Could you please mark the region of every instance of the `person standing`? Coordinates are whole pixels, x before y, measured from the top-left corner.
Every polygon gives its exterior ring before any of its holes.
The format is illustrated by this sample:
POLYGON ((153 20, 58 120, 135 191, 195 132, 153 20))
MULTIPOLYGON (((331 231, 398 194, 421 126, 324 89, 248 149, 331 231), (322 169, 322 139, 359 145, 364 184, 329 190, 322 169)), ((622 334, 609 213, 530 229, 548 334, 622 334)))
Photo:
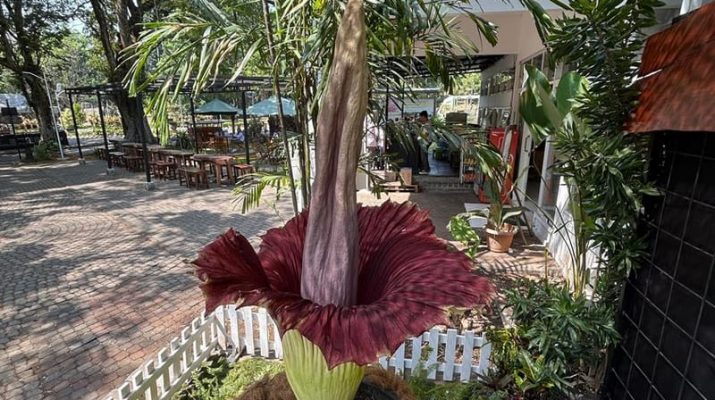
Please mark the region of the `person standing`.
POLYGON ((429 173, 430 169, 428 153, 431 143, 429 130, 430 124, 429 115, 427 111, 423 110, 419 115, 417 122, 422 126, 418 134, 419 150, 419 167, 422 173, 429 173))

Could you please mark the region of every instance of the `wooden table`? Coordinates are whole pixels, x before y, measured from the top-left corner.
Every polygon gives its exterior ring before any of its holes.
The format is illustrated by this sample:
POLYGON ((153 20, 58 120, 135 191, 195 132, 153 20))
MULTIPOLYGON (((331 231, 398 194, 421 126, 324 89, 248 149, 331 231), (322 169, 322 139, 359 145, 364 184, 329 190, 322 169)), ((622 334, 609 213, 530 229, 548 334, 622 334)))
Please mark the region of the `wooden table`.
POLYGON ((199 168, 206 170, 206 164, 213 164, 215 169, 216 181, 219 184, 222 180, 223 170, 224 166, 229 184, 234 182, 232 165, 234 164, 234 156, 223 155, 195 154, 192 158, 199 164, 199 168))
POLYGON ((164 149, 160 151, 160 154, 164 154, 169 156, 173 158, 177 166, 192 166, 191 159, 194 154, 195 153, 191 152, 177 150, 164 149))

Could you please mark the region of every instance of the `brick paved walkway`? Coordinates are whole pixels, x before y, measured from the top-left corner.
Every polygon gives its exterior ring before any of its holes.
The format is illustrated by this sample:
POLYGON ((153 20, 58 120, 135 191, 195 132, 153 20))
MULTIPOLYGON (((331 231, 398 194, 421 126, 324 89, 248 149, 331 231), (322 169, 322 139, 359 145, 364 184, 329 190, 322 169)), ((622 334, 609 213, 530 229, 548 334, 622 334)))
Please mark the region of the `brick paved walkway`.
POLYGON ((199 248, 231 225, 252 238, 281 221, 272 210, 264 206, 244 216, 232 208, 230 190, 223 188, 197 192, 182 188, 174 181, 159 183, 156 191, 145 192, 141 180, 143 175, 121 172, 108 178, 104 173, 105 164, 92 160, 84 168, 72 162, 14 168, 6 163, 13 157, 0 155, 0 398, 4 400, 27 399, 99 399, 172 338, 202 309, 202 297, 186 260, 192 259, 199 248))
MULTIPOLYGON (((202 308, 202 298, 188 261, 195 257, 196 251, 231 225, 258 243, 257 235, 282 221, 271 208, 265 206, 244 216, 233 209, 229 188, 214 188, 207 191, 191 191, 181 187, 174 181, 158 183, 156 192, 144 191, 141 174, 131 174, 118 170, 116 175, 106 176, 104 162, 92 161, 82 168, 73 162, 13 167, 7 162, 17 159, 11 153, 0 156, 0 399, 100 399, 176 335, 202 308)), ((365 204, 377 204, 389 198, 399 202, 410 200, 431 211, 438 235, 450 239, 445 226, 452 215, 463 211, 463 203, 475 201, 471 194, 397 193, 377 199, 363 193, 357 197, 365 204)), ((522 276, 543 270, 543 252, 519 249, 515 254, 493 257, 485 254, 479 268, 501 277, 522 276)), ((278 208, 288 218, 290 211, 286 201, 278 208)))

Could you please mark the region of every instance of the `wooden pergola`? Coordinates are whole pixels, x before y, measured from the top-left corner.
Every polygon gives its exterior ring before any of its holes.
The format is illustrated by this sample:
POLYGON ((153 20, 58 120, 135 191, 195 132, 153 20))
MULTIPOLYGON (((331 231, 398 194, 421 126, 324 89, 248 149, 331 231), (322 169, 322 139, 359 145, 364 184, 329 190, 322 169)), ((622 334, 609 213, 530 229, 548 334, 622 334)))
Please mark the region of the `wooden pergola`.
MULTIPOLYGON (((64 90, 69 96, 70 107, 78 149, 79 157, 83 158, 76 117, 74 110, 74 99, 79 96, 96 96, 105 151, 109 153, 109 147, 104 116, 104 110, 102 104, 103 96, 110 96, 117 93, 128 93, 124 84, 111 82, 102 84, 69 88, 64 90)), ((268 90, 272 88, 272 77, 252 77, 240 76, 235 79, 220 77, 214 80, 201 90, 201 94, 240 93, 243 105, 242 110, 242 116, 244 127, 244 132, 247 132, 248 124, 246 109, 246 92, 252 92, 260 90, 268 90)), ((180 94, 188 96, 196 149, 198 154, 198 139, 197 135, 193 89, 195 79, 189 79, 185 85, 176 91, 180 94)), ((143 122, 139 127, 143 152, 143 160, 147 183, 151 182, 145 130, 143 122)), ((159 91, 164 84, 165 80, 157 80, 146 87, 142 92, 147 93, 153 93, 159 91)), ((246 134, 244 141, 247 161, 250 165, 250 159, 247 136, 246 134)), ((107 165, 108 171, 112 171, 112 164, 111 157, 107 157, 107 165)), ((134 98, 143 108, 141 93, 134 98)), ((279 85, 284 86, 285 82, 281 81, 279 85)))

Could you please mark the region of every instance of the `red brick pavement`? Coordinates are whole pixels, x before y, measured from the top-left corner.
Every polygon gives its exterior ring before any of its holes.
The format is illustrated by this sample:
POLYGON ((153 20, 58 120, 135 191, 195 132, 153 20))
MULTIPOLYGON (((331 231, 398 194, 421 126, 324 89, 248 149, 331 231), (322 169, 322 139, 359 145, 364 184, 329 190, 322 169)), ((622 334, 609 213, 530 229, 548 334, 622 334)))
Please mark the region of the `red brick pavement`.
POLYGON ((234 210, 230 190, 216 187, 208 191, 190 191, 173 182, 159 183, 156 192, 144 191, 140 174, 119 173, 108 177, 101 162, 91 162, 83 167, 68 162, 42 166, 37 165, 18 168, 0 165, 0 330, 0 399, 100 399, 180 332, 202 309, 202 297, 187 263, 200 247, 230 226, 253 238, 281 221, 271 209, 260 208, 244 216, 234 210))
MULTIPOLYGON (((159 182, 156 191, 145 192, 140 174, 119 173, 106 177, 103 163, 94 161, 81 168, 71 162, 15 168, 0 165, 0 399, 100 399, 180 332, 202 310, 202 298, 187 263, 200 247, 232 225, 257 244, 260 233, 282 221, 272 209, 265 206, 243 216, 233 209, 231 193, 227 188, 213 188, 207 191, 190 191, 173 182, 159 182)), ((439 236, 450 238, 445 227, 450 216, 463 211, 463 203, 475 200, 471 194, 390 194, 393 201, 413 201, 430 211, 439 236)), ((522 252, 479 263, 481 268, 500 275, 513 270, 519 275, 543 268, 543 258, 527 256, 522 252)), ((369 195, 361 194, 358 199, 367 205, 382 202, 369 195)), ((286 203, 277 207, 284 217, 290 216, 286 203)))

